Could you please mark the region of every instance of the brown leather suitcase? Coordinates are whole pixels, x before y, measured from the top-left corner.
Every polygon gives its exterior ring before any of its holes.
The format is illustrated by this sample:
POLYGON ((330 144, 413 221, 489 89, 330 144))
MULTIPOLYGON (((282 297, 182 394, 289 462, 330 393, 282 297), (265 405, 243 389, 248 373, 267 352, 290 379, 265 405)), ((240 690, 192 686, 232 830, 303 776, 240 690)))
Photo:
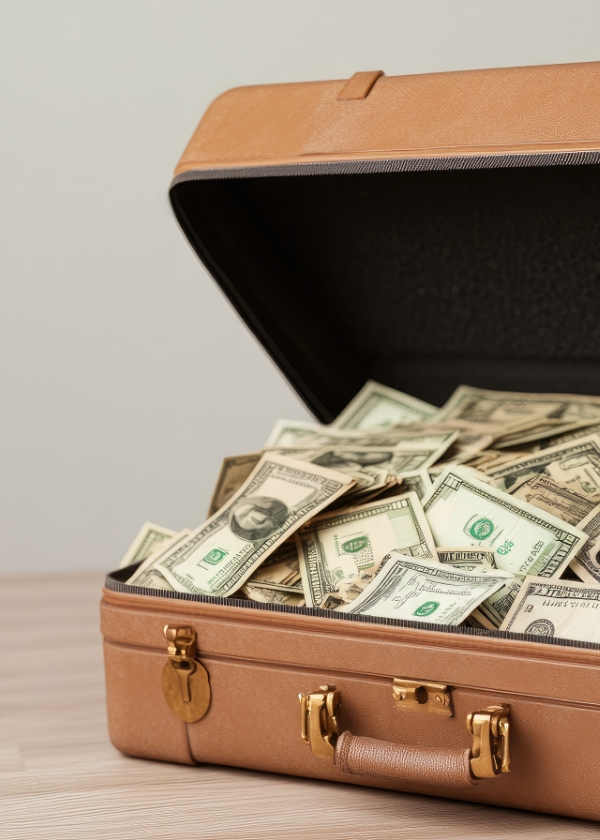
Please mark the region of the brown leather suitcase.
MULTIPOLYGON (((348 81, 248 87, 228 91, 210 106, 178 165, 170 193, 175 214, 194 249, 317 418, 328 423, 370 377, 440 405, 460 382, 500 389, 600 394, 600 63, 396 77, 360 72, 348 81)), ((428 629, 428 625, 142 589, 125 583, 131 568, 108 575, 102 607, 110 736, 117 748, 130 755, 186 763, 207 762, 414 792, 600 820, 600 794, 595 772, 600 752, 600 646, 460 627, 428 629)))

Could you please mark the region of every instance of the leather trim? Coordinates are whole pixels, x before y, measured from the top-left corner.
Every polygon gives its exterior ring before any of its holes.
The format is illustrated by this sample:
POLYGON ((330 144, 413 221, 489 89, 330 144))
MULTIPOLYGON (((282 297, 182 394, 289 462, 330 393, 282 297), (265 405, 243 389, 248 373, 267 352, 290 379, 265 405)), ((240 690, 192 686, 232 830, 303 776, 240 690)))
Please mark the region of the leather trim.
POLYGON ((312 615, 290 609, 275 612, 267 609, 250 609, 226 603, 210 603, 189 600, 167 599, 160 596, 132 594, 116 592, 103 588, 103 604, 148 613, 156 612, 212 618, 224 623, 247 624, 282 629, 324 633, 329 636, 407 643, 428 647, 455 649, 459 647, 466 651, 507 654, 515 656, 596 666, 600 666, 600 646, 586 643, 549 644, 551 640, 519 638, 516 634, 506 634, 478 631, 451 633, 433 629, 424 629, 402 626, 399 621, 396 626, 359 621, 344 621, 328 616, 312 615))

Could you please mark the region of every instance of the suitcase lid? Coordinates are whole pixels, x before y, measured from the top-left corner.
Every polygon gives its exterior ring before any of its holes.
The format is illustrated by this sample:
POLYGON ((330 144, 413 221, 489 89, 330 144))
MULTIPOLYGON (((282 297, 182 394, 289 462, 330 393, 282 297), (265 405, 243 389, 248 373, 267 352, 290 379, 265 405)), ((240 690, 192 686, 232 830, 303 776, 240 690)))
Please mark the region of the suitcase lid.
POLYGON ((357 74, 350 80, 244 87, 225 92, 209 107, 178 165, 170 192, 174 213, 194 249, 237 310, 320 421, 331 422, 369 377, 440 405, 461 382, 486 388, 600 394, 600 322, 597 291, 600 275, 600 62, 578 64, 388 77, 378 72, 357 74))

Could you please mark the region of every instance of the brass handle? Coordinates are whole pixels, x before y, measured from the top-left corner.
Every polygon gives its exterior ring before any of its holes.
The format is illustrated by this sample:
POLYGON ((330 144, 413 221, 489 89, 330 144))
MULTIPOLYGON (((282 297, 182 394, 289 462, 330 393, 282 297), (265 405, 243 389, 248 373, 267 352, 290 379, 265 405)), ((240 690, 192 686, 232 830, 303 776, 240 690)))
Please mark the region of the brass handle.
POLYGON ((440 785, 447 787, 461 787, 474 784, 477 779, 491 778, 510 771, 509 738, 509 718, 510 708, 507 704, 495 705, 467 716, 467 726, 473 738, 470 750, 445 750, 434 748, 415 747, 356 736, 349 732, 340 733, 337 715, 342 695, 332 686, 323 685, 315 692, 299 696, 301 705, 302 737, 310 746, 314 755, 332 759, 342 772, 388 779, 440 785))

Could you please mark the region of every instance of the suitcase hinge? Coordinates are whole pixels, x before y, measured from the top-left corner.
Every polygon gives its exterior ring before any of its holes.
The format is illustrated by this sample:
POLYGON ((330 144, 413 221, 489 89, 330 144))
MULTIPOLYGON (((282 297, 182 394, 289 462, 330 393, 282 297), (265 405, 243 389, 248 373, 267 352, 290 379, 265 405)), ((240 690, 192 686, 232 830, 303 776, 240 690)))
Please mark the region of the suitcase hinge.
POLYGON ((168 644, 166 649, 170 659, 165 663, 162 675, 162 687, 165 698, 173 712, 188 723, 195 722, 204 716, 210 704, 211 694, 208 673, 202 664, 196 660, 197 652, 197 639, 195 630, 191 627, 171 627, 166 624, 163 631, 168 644))
POLYGON ((319 687, 318 691, 307 694, 298 694, 301 706, 301 736, 309 744, 314 755, 333 759, 335 751, 335 740, 339 732, 337 717, 337 712, 340 702, 340 692, 333 686, 324 685, 319 687))
POLYGON ((473 737, 470 764, 472 775, 477 778, 492 778, 500 774, 509 772, 510 768, 509 737, 510 726, 509 721, 510 706, 505 704, 491 706, 481 711, 469 714, 467 718, 467 726, 473 737))

